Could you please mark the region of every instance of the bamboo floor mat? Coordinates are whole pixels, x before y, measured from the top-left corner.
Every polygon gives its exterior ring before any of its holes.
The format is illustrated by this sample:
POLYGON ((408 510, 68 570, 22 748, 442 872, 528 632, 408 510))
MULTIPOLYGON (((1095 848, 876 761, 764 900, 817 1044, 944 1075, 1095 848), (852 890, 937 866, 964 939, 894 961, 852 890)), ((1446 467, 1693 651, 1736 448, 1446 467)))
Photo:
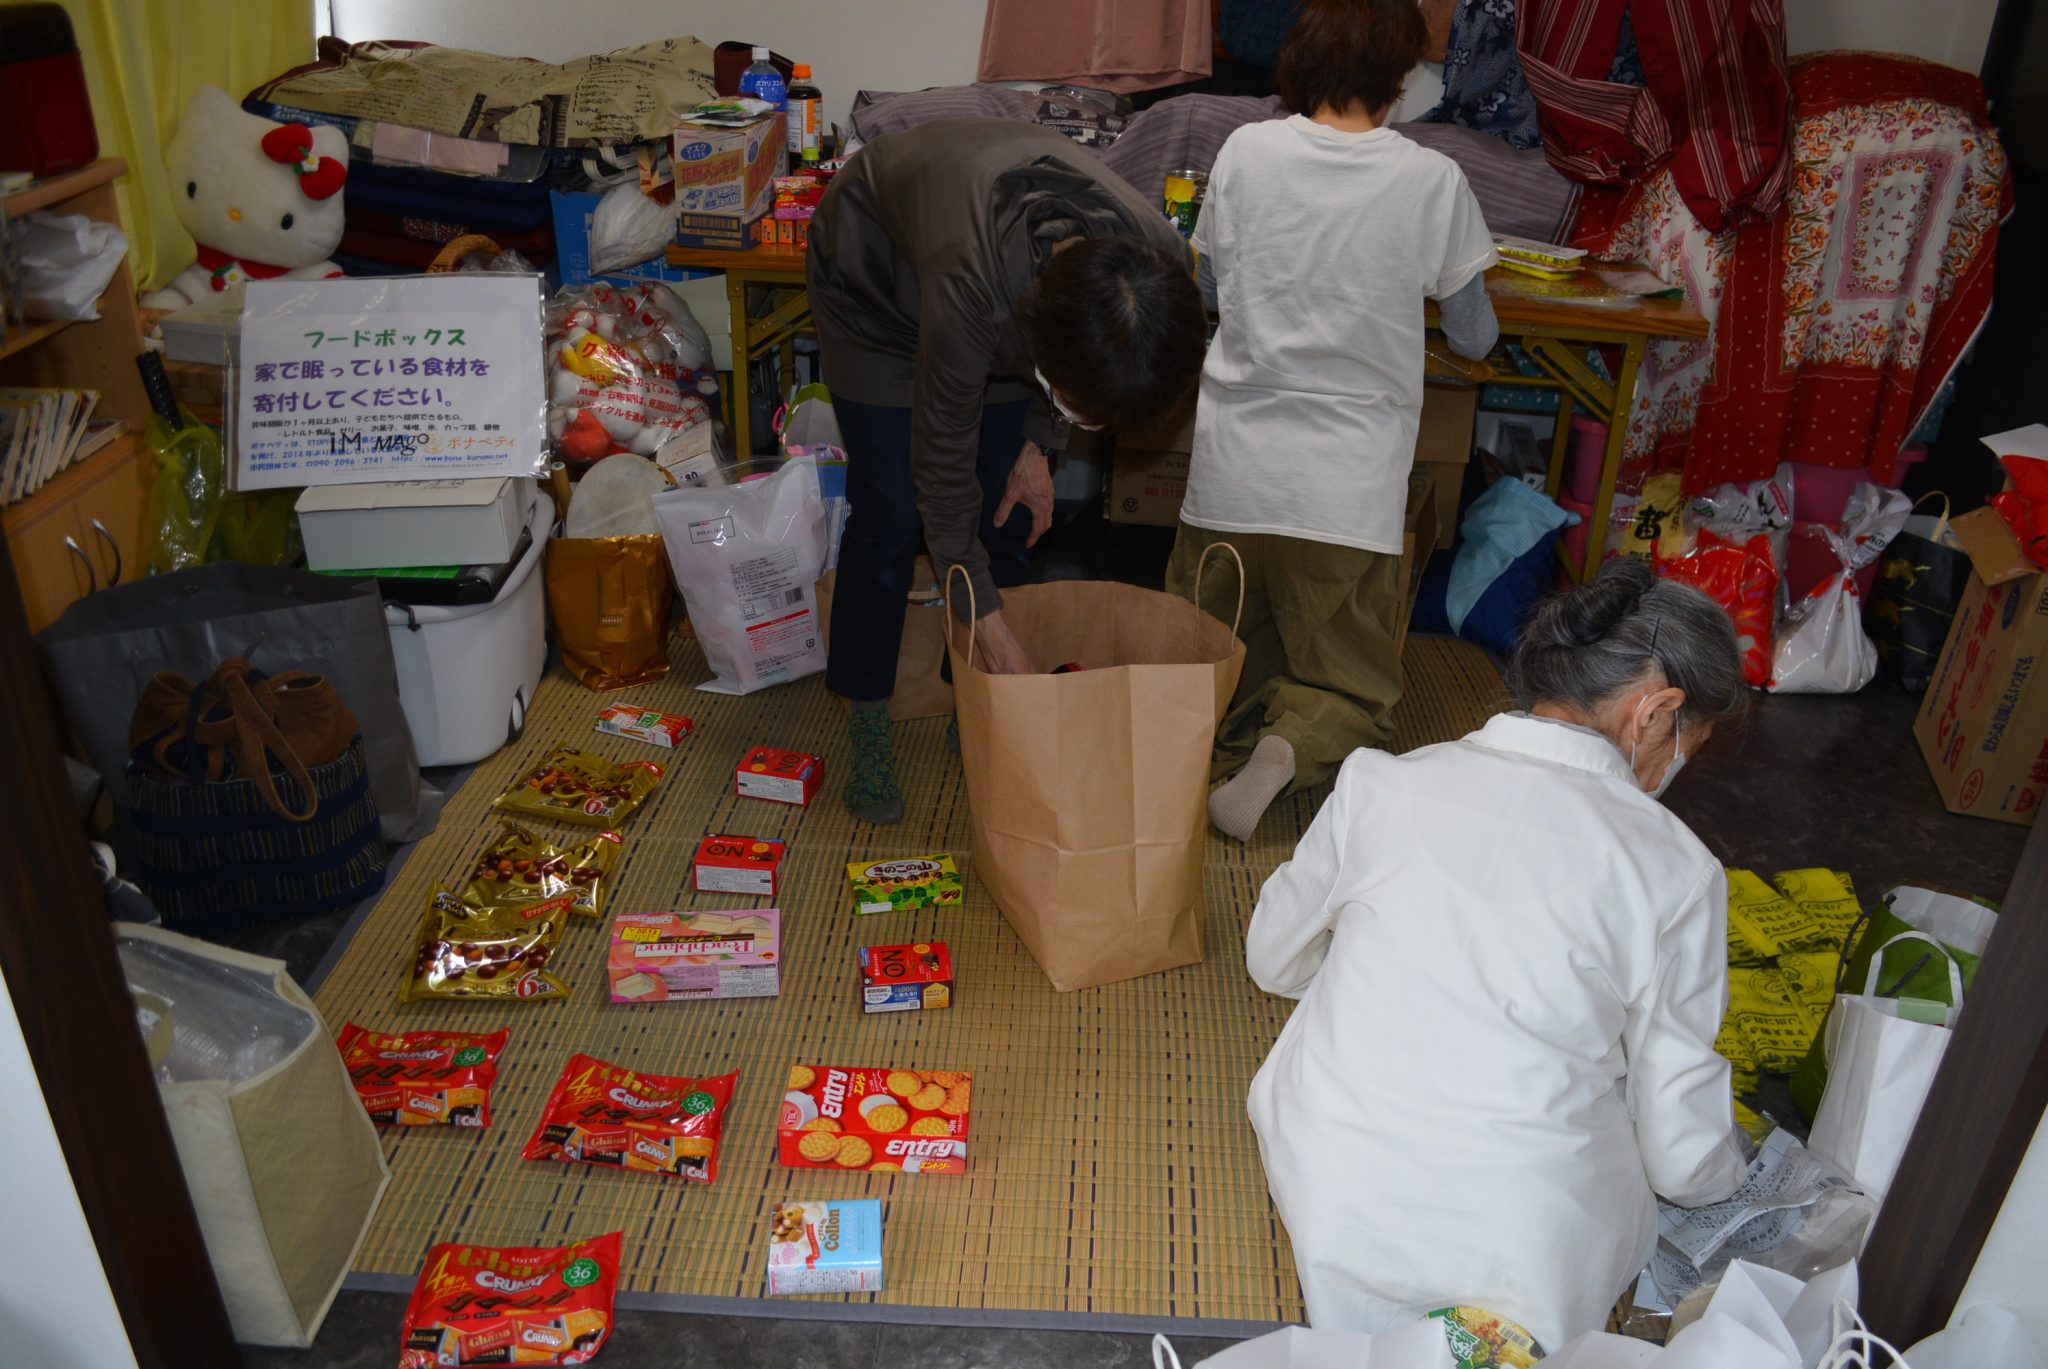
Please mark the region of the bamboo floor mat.
MULTIPOLYGON (((1242 1100, 1291 1005, 1258 991, 1243 970, 1243 934, 1263 879, 1287 856, 1324 795, 1311 791, 1277 803, 1251 844, 1209 840, 1204 963, 1068 996, 1055 993, 973 877, 965 781, 939 718, 898 725, 895 739, 908 816, 894 829, 855 824, 836 799, 845 753, 843 714, 818 677, 739 699, 695 692, 706 671, 693 638, 681 636, 667 680, 608 696, 591 692, 557 669, 539 688, 521 740, 481 763, 334 960, 314 995, 331 1029, 509 1031, 488 1129, 384 1128, 393 1179, 357 1259, 352 1286, 408 1289, 429 1246, 444 1240, 538 1246, 623 1229, 622 1299, 635 1305, 733 1313, 975 1324, 1191 1329, 1192 1322, 1256 1327, 1303 1316, 1285 1233, 1272 1210, 1242 1100), (762 907, 766 901, 691 892, 690 856, 707 832, 783 837, 784 986, 780 998, 611 1006, 604 984, 605 930, 577 918, 552 965, 574 988, 568 1002, 399 1004, 396 992, 432 882, 456 883, 498 831, 489 803, 553 745, 565 741, 617 759, 653 759, 667 770, 657 794, 622 825, 626 845, 609 898, 611 911, 762 907), (775 1162, 774 1128, 788 1066, 799 1062, 964 1070, 975 1075, 972 1152, 965 1177, 786 1170, 775 1162), (518 1157, 563 1062, 578 1051, 653 1074, 741 1074, 712 1184, 518 1157), (762 1260, 778 1200, 859 1196, 884 1200, 885 1290, 877 1294, 765 1299, 762 1260), (942 1011, 863 1015, 854 982, 857 946, 945 939, 956 961, 956 1006, 942 1011), (856 919, 849 910, 846 861, 950 850, 968 881, 963 906, 856 919), (732 766, 755 743, 823 755, 826 783, 809 809, 734 797, 732 766), (595 714, 610 701, 690 714, 696 734, 670 753, 593 731, 595 714)), ((1395 750, 1463 736, 1505 702, 1500 676, 1481 651, 1450 639, 1411 638, 1395 750)))

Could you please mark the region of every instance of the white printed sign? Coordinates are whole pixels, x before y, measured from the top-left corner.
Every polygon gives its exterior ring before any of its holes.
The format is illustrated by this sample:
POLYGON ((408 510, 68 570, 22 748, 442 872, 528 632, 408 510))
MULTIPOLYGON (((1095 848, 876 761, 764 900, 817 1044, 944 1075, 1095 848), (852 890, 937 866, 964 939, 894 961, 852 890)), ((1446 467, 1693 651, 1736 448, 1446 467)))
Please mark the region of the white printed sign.
POLYGON ((248 282, 240 332, 236 414, 237 488, 246 490, 380 481, 541 475, 546 469, 540 278, 532 275, 464 273, 421 277, 248 282))

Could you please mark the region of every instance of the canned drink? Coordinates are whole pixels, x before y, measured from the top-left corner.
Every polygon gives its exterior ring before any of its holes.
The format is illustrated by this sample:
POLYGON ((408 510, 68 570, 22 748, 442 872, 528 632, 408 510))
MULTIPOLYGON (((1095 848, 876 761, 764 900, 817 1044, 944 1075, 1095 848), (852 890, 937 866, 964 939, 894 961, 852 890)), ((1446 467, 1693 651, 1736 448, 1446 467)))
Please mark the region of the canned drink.
POLYGON ((1174 223, 1184 237, 1191 237, 1205 196, 1208 177, 1206 173, 1190 169, 1169 171, 1165 179, 1164 204, 1166 217, 1174 223))

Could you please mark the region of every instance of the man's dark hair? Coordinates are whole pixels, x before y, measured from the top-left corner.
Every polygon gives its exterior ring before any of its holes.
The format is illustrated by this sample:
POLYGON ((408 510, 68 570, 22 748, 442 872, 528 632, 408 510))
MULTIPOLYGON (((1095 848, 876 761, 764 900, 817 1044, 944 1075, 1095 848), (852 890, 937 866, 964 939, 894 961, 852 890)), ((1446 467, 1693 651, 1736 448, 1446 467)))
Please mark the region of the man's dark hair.
POLYGON ((1135 432, 1159 425, 1183 401, 1199 374, 1204 354, 1205 315, 1187 258, 1132 236, 1079 240, 1054 254, 1019 301, 1017 315, 1031 361, 1070 407, 1090 421, 1135 432))
POLYGON ((1277 84, 1287 106, 1297 113, 1312 116, 1325 106, 1340 114, 1356 100, 1375 116, 1398 100, 1403 81, 1420 59, 1428 43, 1427 27, 1415 0, 1304 0, 1286 39, 1277 66, 1277 84))

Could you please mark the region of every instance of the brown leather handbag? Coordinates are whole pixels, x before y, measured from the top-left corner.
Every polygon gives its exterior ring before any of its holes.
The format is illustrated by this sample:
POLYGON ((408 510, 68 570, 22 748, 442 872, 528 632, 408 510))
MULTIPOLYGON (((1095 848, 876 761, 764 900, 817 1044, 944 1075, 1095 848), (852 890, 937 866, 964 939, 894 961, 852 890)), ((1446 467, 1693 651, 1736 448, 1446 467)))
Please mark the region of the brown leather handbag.
POLYGON ((317 813, 321 798, 310 772, 343 756, 359 730, 356 720, 325 677, 297 670, 268 675, 253 671, 247 659, 236 657, 225 659, 210 677, 196 685, 182 674, 157 673, 137 703, 130 730, 130 756, 149 776, 160 780, 196 783, 238 779, 254 782, 270 810, 291 822, 309 822, 317 813), (300 807, 289 805, 277 790, 274 769, 294 780, 300 807))

